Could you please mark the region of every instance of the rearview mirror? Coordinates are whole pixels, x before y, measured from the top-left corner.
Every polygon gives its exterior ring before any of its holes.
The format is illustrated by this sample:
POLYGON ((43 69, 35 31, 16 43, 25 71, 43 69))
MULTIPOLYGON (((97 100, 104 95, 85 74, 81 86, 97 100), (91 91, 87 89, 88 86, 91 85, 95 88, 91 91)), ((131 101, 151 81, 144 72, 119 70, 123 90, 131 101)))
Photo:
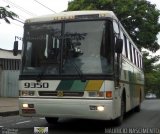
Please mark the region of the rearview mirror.
POLYGON ((117 39, 116 42, 115 48, 115 52, 119 54, 122 53, 123 45, 123 40, 121 39, 117 39))
POLYGON ((13 55, 16 56, 18 55, 18 41, 14 41, 14 42, 13 55))

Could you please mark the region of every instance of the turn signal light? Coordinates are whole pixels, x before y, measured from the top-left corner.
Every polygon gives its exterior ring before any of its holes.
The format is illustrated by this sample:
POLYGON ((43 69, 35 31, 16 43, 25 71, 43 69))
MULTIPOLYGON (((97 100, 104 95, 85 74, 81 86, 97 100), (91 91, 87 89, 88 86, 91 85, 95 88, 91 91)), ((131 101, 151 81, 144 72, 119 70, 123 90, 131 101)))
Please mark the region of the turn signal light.
POLYGON ((108 98, 112 98, 112 91, 106 91, 106 97, 108 98))

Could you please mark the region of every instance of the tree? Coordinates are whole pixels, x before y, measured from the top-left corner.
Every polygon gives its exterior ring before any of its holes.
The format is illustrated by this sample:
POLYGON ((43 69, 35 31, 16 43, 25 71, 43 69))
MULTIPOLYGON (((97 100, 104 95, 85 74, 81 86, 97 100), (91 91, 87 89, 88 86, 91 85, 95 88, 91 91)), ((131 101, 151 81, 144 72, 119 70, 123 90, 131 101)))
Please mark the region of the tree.
POLYGON ((18 15, 11 11, 9 11, 6 9, 10 7, 8 6, 6 7, 0 7, 0 19, 4 19, 6 22, 7 23, 11 24, 10 23, 9 18, 14 20, 15 18, 13 17, 18 17, 18 15))
POLYGON ((139 49, 145 48, 153 52, 157 51, 160 47, 158 43, 157 42, 157 35, 160 30, 160 25, 158 22, 160 11, 156 9, 154 5, 149 2, 145 0, 74 0, 69 2, 68 6, 68 10, 110 10, 114 11, 114 12, 121 22, 122 24, 133 40, 137 45, 139 49))
POLYGON ((148 52, 143 52, 143 59, 144 65, 145 81, 145 90, 146 94, 148 92, 152 92, 156 93, 159 98, 160 96, 160 82, 159 84, 160 80, 160 64, 155 65, 155 64, 159 59, 160 57, 159 56, 151 57, 148 52))
POLYGON ((144 69, 144 73, 149 73, 156 70, 156 71, 160 71, 160 69, 159 65, 155 65, 155 64, 158 60, 159 62, 160 56, 156 56, 152 57, 151 54, 150 56, 148 52, 143 51, 143 59, 144 69))
POLYGON ((145 91, 148 92, 152 92, 157 94, 159 98, 160 96, 160 71, 156 70, 152 71, 151 71, 147 73, 145 73, 145 91))

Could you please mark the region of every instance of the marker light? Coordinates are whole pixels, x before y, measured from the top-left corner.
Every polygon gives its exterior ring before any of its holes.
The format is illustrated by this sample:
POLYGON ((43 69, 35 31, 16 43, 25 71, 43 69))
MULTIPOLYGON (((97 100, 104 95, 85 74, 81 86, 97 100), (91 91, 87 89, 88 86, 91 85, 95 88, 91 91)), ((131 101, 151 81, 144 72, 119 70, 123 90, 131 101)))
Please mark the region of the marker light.
POLYGON ((97 110, 100 111, 104 111, 104 106, 97 106, 97 110))

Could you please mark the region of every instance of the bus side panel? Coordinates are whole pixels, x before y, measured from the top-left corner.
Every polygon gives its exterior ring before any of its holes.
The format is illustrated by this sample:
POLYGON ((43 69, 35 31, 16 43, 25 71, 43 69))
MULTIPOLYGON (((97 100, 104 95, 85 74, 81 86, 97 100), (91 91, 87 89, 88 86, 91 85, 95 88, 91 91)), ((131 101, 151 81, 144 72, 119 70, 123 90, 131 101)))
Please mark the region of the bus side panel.
POLYGON ((141 105, 139 104, 143 101, 144 87, 144 76, 142 71, 132 64, 124 57, 122 55, 122 65, 121 76, 120 80, 121 82, 121 86, 122 90, 125 90, 126 94, 126 111, 128 111, 134 108, 139 105, 141 105))

